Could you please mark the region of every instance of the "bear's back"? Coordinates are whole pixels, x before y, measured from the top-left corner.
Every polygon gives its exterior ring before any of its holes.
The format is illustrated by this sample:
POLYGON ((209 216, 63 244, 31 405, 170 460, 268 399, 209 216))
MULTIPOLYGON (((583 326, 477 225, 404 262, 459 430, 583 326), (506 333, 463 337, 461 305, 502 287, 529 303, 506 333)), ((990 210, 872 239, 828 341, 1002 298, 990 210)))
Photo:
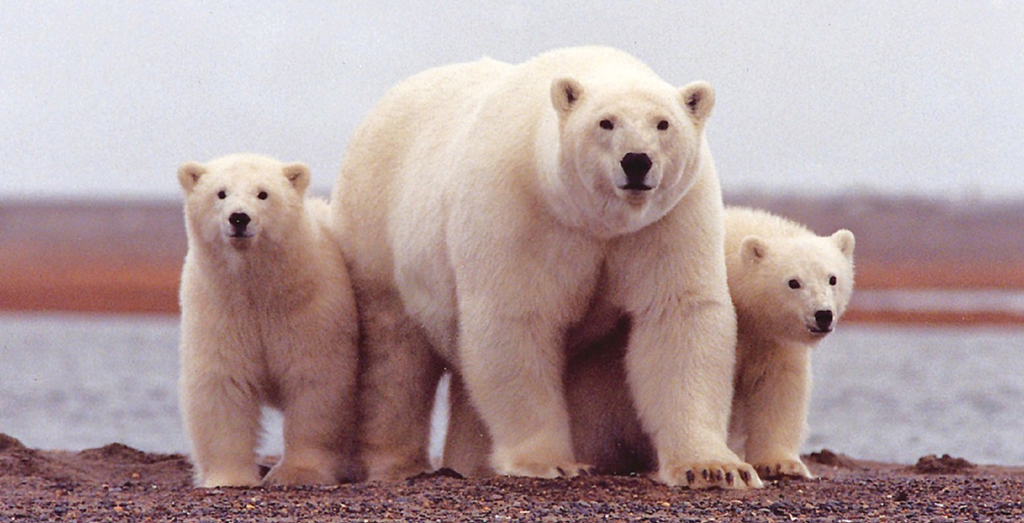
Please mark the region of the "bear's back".
POLYGON ((794 221, 761 210, 742 207, 725 207, 726 231, 725 252, 728 257, 738 251, 743 239, 749 236, 758 236, 764 238, 794 238, 804 236, 816 236, 808 228, 794 221))

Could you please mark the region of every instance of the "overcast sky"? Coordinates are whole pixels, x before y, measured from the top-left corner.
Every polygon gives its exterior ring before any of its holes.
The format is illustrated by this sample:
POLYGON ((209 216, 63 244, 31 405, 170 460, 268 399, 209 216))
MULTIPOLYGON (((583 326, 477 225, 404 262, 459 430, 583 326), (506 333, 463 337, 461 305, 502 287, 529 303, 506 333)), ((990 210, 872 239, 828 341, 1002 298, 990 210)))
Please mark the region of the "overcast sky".
POLYGON ((702 78, 716 87, 717 105, 708 132, 725 190, 818 195, 860 191, 954 197, 1024 197, 1024 1, 693 2, 538 1, 330 2, 36 1, 0 1, 0 176, 0 197, 179 197, 175 173, 179 164, 246 150, 309 163, 317 190, 329 191, 351 132, 376 101, 392 84, 427 67, 488 56, 516 63, 548 49, 581 44, 610 44, 638 56, 669 82, 680 85, 702 78))

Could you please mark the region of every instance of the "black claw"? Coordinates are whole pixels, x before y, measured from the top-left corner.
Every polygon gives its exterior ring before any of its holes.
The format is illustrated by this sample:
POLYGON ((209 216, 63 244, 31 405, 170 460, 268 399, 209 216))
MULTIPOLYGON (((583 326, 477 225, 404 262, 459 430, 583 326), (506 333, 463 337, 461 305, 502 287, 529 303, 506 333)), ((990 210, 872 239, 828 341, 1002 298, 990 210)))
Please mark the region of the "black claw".
POLYGON ((710 479, 710 474, 709 470, 703 468, 702 473, 703 478, 705 481, 709 481, 710 479))
POLYGON ((556 467, 556 469, 560 476, 565 477, 566 475, 565 471, 560 467, 556 467))
POLYGON ((688 484, 693 484, 695 481, 695 474, 692 470, 688 470, 686 473, 686 477, 688 484))
POLYGON ((749 484, 750 482, 750 474, 746 471, 741 470, 740 472, 740 476, 743 482, 749 484))
POLYGON ((723 472, 720 470, 716 470, 714 475, 716 483, 721 483, 723 480, 723 472))
POLYGON ((734 483, 734 477, 732 472, 727 472, 725 475, 725 479, 727 484, 729 485, 733 485, 734 483))

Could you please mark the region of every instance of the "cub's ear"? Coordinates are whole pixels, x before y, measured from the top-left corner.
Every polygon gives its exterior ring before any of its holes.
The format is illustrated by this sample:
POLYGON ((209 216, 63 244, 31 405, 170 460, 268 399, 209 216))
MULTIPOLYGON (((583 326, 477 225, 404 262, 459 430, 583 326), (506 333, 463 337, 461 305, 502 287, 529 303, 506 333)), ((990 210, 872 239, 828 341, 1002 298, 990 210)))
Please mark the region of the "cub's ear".
POLYGON ((842 229, 831 235, 831 239, 839 249, 848 259, 852 260, 855 246, 855 239, 854 235, 850 230, 842 229))
POLYGON ((769 252, 769 247, 766 241, 760 237, 756 236, 747 236, 742 240, 740 250, 743 262, 747 264, 752 264, 759 263, 765 259, 769 252))
POLYGON ((184 190, 186 194, 190 194, 199 180, 201 176, 207 172, 206 166, 193 161, 189 161, 182 165, 178 170, 178 179, 181 186, 184 190))
POLYGON ((713 89, 707 82, 701 81, 696 81, 680 88, 682 104, 687 113, 698 127, 702 127, 710 117, 715 104, 715 94, 713 89))
POLYGON ((584 93, 581 85, 578 81, 571 77, 562 77, 554 80, 551 85, 551 94, 552 104, 562 119, 572 111, 577 105, 584 93))
POLYGON ((283 173, 297 192, 302 196, 310 183, 311 176, 309 168, 305 165, 299 162, 295 162, 284 165, 283 169, 283 173))

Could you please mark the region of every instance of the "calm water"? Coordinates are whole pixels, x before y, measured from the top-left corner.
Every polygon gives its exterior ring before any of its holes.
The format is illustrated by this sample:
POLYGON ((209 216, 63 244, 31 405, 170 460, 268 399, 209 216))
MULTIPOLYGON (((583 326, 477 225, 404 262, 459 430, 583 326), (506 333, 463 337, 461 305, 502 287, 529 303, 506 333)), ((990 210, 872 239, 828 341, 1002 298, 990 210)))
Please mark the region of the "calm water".
MULTIPOLYGON (((807 451, 827 448, 861 458, 912 463, 921 455, 948 453, 981 463, 1024 465, 1024 329, 947 329, 872 327, 846 324, 822 343, 814 355, 815 383, 807 451)), ((174 317, 112 316, 0 315, 0 430, 35 448, 84 449, 117 441, 146 451, 184 452, 188 445, 181 428, 176 399, 178 319, 174 317)), ((265 452, 279 452, 279 417, 269 416, 265 452)))

